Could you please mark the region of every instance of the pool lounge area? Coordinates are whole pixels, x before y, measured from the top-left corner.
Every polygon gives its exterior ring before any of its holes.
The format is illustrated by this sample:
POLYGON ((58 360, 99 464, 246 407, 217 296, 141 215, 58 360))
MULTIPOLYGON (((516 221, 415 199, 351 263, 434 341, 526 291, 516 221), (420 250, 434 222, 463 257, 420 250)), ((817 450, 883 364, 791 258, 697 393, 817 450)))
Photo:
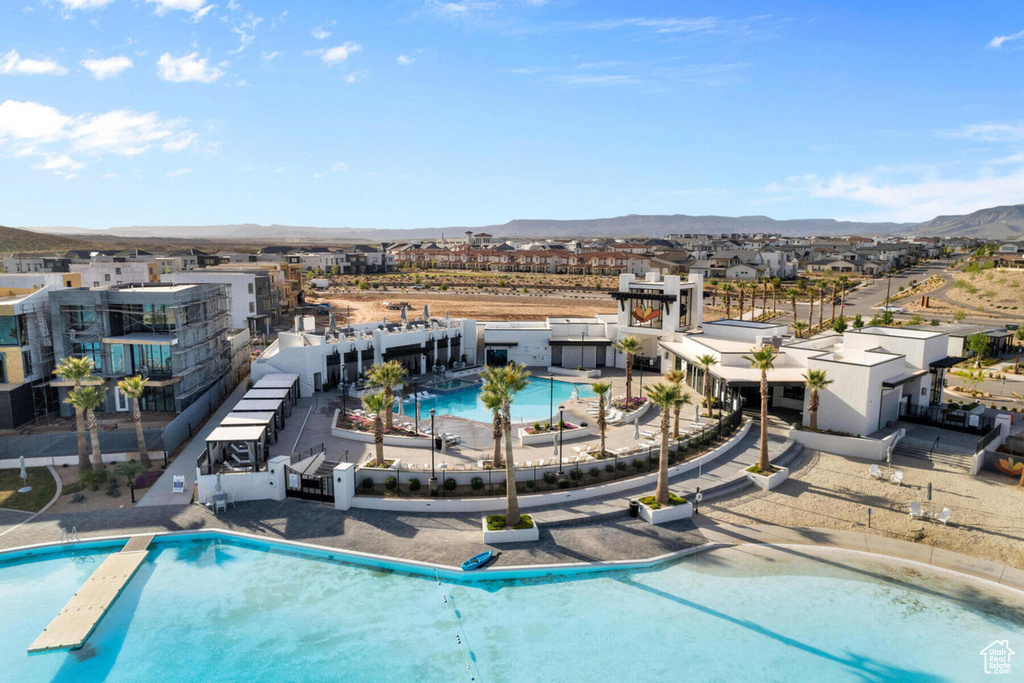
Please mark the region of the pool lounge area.
MULTIPOLYGON (((588 383, 575 383, 534 376, 529 379, 529 386, 523 391, 516 394, 512 407, 512 418, 516 422, 548 421, 557 411, 559 405, 573 398, 574 394, 580 398, 591 398, 595 396, 588 383)), ((448 380, 444 393, 438 394, 428 385, 422 389, 429 397, 419 399, 420 419, 424 419, 432 408, 437 416, 452 416, 489 424, 492 419, 491 411, 484 406, 480 398, 480 384, 457 380, 448 380)), ((412 414, 414 402, 410 396, 403 395, 402 411, 408 415, 412 414)))

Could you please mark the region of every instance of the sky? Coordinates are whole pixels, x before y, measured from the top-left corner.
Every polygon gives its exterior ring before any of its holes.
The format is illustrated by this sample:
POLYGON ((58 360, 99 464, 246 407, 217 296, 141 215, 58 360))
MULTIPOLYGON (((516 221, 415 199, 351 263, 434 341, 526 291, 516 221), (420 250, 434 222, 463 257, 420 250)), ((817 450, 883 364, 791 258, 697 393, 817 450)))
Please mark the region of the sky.
POLYGON ((518 218, 584 219, 632 214, 750 215, 911 222, 1024 200, 1024 3, 1004 2, 609 2, 578 0, 391 0, 342 2, 225 0, 6 0, 0 4, 0 224, 12 226, 202 225, 248 223, 371 228, 411 228, 494 225, 518 218))

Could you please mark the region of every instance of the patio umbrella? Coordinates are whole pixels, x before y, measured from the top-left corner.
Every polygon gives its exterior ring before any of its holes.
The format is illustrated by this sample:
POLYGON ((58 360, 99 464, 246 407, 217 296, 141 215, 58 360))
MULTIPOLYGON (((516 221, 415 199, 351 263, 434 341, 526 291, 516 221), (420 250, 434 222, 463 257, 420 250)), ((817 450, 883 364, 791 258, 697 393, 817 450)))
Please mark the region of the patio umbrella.
POLYGON ((408 321, 407 306, 403 304, 401 311, 401 322, 403 325, 407 325, 408 321))
POLYGON ((572 400, 578 400, 579 398, 579 392, 577 387, 574 387, 572 392, 571 395, 572 400))
POLYGON ((640 437, 640 427, 639 422, 637 419, 634 423, 634 430, 633 437, 635 441, 638 441, 640 437))
POLYGON ((399 394, 398 401, 398 418, 400 422, 404 419, 404 405, 403 396, 399 394))
POLYGON ((557 456, 558 452, 558 433, 554 431, 553 436, 553 455, 557 456))
POLYGON ((218 492, 222 491, 221 478, 222 474, 218 472, 216 476, 216 480, 215 489, 218 492))
POLYGON ((423 317, 424 321, 428 321, 430 319, 430 315, 429 304, 425 304, 424 306, 423 313, 423 317))
POLYGON ((25 462, 25 458, 22 454, 18 459, 20 467, 20 477, 23 481, 27 480, 27 472, 25 462))
POLYGON ((440 450, 441 455, 446 453, 447 443, 447 439, 442 435, 440 450))

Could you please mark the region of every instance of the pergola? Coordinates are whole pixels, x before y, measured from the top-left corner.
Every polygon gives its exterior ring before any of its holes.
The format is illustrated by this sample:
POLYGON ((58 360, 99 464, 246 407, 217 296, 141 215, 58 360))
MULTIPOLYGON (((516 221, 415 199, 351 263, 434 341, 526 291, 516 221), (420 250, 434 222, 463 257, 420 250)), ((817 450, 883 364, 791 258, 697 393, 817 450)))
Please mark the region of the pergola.
POLYGON ((272 373, 263 376, 253 384, 253 389, 274 389, 287 388, 291 390, 292 396, 292 405, 296 402, 300 396, 300 392, 299 375, 295 374, 276 373, 272 373))
POLYGON ((232 413, 247 412, 273 412, 276 416, 278 429, 283 429, 285 424, 285 403, 283 399, 242 399, 232 409, 232 413))
POLYGON ((243 396, 243 400, 283 400, 286 413, 285 414, 290 416, 292 404, 294 403, 291 394, 291 389, 287 388, 277 388, 275 389, 251 389, 243 396))
POLYGON ((267 437, 267 427, 258 425, 249 425, 245 426, 218 426, 206 439, 206 449, 208 473, 213 474, 213 463, 227 462, 231 467, 250 467, 254 472, 259 470, 259 464, 266 461, 267 437))
POLYGON ((225 427, 240 426, 265 426, 267 429, 268 439, 270 444, 275 444, 277 440, 277 435, 278 431, 276 423, 276 414, 272 411, 265 412, 234 412, 230 413, 221 421, 219 426, 225 427))

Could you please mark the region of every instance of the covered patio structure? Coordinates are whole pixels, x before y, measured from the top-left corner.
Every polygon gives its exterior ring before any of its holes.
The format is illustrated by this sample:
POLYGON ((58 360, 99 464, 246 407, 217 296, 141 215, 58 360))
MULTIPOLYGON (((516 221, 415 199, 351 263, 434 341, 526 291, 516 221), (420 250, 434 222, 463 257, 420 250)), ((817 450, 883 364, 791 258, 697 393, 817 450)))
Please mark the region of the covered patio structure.
POLYGON ((277 389, 286 388, 291 390, 291 401, 293 406, 300 396, 299 374, 276 373, 265 375, 254 383, 252 388, 257 390, 266 389, 277 389))
POLYGON ((259 471, 260 465, 266 462, 267 442, 267 427, 259 425, 248 425, 244 426, 219 426, 206 439, 206 449, 198 463, 201 469, 204 459, 208 475, 214 473, 216 464, 230 471, 259 471))
POLYGON ((295 402, 290 388, 258 389, 249 389, 243 397, 243 400, 282 400, 284 404, 285 414, 288 417, 291 413, 291 409, 295 402))
POLYGON ((277 418, 275 413, 271 411, 265 412, 234 412, 230 413, 220 422, 220 426, 224 427, 241 426, 265 426, 267 430, 268 443, 273 444, 277 443, 278 430, 276 422, 277 418))
POLYGON ((232 413, 251 412, 271 412, 275 414, 277 422, 277 429, 284 429, 286 419, 285 410, 285 401, 282 399, 242 399, 232 409, 232 413))

